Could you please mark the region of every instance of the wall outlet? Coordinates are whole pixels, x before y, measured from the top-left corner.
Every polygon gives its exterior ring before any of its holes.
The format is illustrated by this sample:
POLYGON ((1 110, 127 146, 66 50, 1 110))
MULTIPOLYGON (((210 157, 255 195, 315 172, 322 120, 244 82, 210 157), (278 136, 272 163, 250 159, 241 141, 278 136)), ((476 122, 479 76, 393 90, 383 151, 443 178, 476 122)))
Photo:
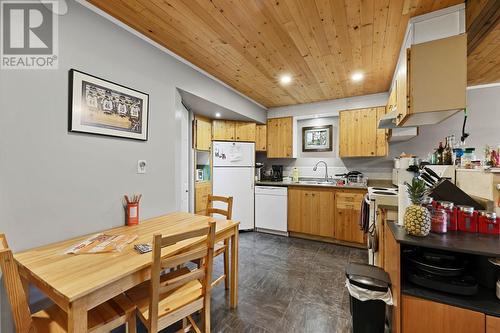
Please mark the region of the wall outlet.
POLYGON ((137 163, 137 173, 140 174, 144 174, 146 173, 147 161, 145 160, 138 160, 137 163))

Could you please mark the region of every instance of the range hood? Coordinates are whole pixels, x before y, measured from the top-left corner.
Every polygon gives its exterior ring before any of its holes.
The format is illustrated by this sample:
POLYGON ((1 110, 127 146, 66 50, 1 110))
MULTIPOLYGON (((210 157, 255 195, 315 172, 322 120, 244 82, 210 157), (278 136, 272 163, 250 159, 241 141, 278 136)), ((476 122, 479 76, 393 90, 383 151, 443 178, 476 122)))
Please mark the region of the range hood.
POLYGON ((393 108, 390 112, 381 117, 378 124, 378 128, 381 129, 389 129, 396 128, 396 124, 397 110, 396 108, 393 108))

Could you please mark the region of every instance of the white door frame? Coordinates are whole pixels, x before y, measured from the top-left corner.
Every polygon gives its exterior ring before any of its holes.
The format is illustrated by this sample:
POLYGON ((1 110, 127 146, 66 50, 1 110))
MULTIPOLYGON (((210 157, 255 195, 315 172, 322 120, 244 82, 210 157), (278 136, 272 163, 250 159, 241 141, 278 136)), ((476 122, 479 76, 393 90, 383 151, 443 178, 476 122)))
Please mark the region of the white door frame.
POLYGON ((175 152, 175 177, 175 182, 176 204, 177 210, 190 212, 192 209, 191 199, 193 191, 191 177, 192 179, 191 164, 192 159, 191 138, 191 113, 186 109, 182 103, 182 98, 177 89, 175 91, 175 121, 176 125, 175 152))

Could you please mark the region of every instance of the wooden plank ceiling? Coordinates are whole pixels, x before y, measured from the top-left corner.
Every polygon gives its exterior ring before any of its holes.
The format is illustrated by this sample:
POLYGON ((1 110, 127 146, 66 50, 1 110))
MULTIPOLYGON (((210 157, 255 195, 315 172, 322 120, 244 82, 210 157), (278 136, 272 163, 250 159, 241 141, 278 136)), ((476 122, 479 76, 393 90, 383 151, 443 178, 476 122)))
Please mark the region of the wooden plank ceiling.
POLYGON ((244 94, 267 107, 272 107, 348 97, 387 91, 389 87, 409 18, 463 2, 461 0, 232 0, 88 0, 93 4, 118 19, 244 94), (291 74, 293 82, 285 87, 279 83, 279 77, 283 74, 291 74), (357 71, 365 73, 365 79, 361 82, 354 82, 349 78, 357 71))
POLYGON ((468 0, 466 4, 466 23, 468 35, 468 81, 469 85, 475 85, 500 82, 500 0, 468 0))

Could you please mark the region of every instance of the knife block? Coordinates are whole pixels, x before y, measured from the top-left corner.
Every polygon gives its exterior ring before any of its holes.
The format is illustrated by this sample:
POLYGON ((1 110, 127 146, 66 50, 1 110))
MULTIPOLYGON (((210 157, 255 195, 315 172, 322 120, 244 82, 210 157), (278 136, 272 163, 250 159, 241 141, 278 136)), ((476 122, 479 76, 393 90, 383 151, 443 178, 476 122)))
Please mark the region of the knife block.
POLYGON ((442 179, 429 189, 428 195, 432 197, 436 201, 449 201, 454 202, 455 206, 460 205, 464 205, 474 207, 475 210, 483 210, 486 208, 481 204, 479 203, 466 193, 447 179, 442 179))

